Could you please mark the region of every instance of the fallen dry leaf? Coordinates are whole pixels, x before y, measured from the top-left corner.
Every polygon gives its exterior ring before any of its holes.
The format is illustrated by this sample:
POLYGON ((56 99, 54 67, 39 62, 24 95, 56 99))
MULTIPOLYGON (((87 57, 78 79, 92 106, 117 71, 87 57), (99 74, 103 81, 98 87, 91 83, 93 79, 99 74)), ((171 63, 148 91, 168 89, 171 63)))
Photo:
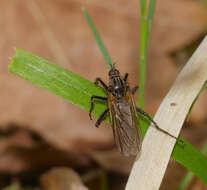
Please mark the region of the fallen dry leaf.
MULTIPOLYGON (((32 1, 20 0, 10 1, 2 0, 0 4, 0 23, 1 29, 0 48, 1 52, 0 79, 1 98, 0 105, 0 127, 7 127, 11 122, 21 127, 24 126, 38 134, 56 150, 58 149, 64 152, 68 152, 72 154, 81 153, 85 151, 102 147, 110 147, 114 144, 112 135, 111 128, 102 126, 98 129, 94 127, 94 123, 89 120, 88 113, 58 97, 23 80, 8 72, 8 68, 9 58, 14 54, 13 47, 18 47, 30 51, 55 63, 71 70, 92 81, 98 76, 107 81, 107 77, 108 69, 89 28, 81 10, 82 5, 87 8, 94 20, 113 59, 122 73, 129 72, 129 78, 132 84, 136 84, 138 79, 139 33, 140 20, 139 13, 139 3, 136 1, 106 1, 104 4, 97 0, 89 1, 80 1, 75 0, 69 1, 64 0, 58 1, 41 0, 32 1)), ((188 44, 196 38, 206 31, 206 24, 207 16, 206 9, 194 1, 188 0, 176 0, 172 1, 158 0, 155 18, 153 25, 150 45, 147 83, 146 90, 146 111, 153 114, 176 77, 178 70, 170 54, 176 51, 188 44)), ((204 102, 206 98, 200 98, 197 104, 199 110, 203 110, 202 113, 193 112, 192 118, 200 118, 196 121, 202 121, 206 118, 204 102)), ((8 160, 0 170, 6 170, 10 171, 10 166, 14 161, 14 155, 3 154, 1 159, 8 160)), ((124 163, 118 159, 109 160, 112 167, 114 162, 117 165, 124 163)), ((87 157, 86 161, 77 159, 80 165, 83 163, 90 163, 87 157)), ((112 170, 113 168, 105 165, 105 161, 101 160, 99 163, 112 170)), ((21 167, 18 167, 17 171, 21 171, 21 167)), ((113 169, 117 172, 117 167, 113 169)), ((17 162, 23 163, 16 159, 17 162)), ((35 156, 35 152, 31 155, 35 156)), ((96 158, 92 155, 92 159, 96 158)))
POLYGON ((84 168, 85 167, 89 167, 91 163, 89 157, 85 155, 81 152, 65 152, 50 146, 50 145, 43 141, 42 139, 32 132, 26 129, 20 128, 17 126, 11 126, 9 131, 0 131, 1 136, 0 141, 0 171, 5 173, 18 174, 22 172, 40 171, 54 165, 77 166, 84 168))
POLYGON ((63 167, 59 167, 61 168, 54 168, 52 169, 48 172, 41 176, 40 180, 44 190, 89 190, 83 184, 79 176, 76 172, 69 168, 63 167))
POLYGON ((111 171, 119 173, 126 175, 129 173, 133 164, 135 157, 125 157, 119 153, 117 149, 111 149, 113 150, 105 151, 100 151, 94 150, 92 151, 88 151, 88 155, 90 155, 93 159, 94 160, 105 169, 109 171, 111 171))

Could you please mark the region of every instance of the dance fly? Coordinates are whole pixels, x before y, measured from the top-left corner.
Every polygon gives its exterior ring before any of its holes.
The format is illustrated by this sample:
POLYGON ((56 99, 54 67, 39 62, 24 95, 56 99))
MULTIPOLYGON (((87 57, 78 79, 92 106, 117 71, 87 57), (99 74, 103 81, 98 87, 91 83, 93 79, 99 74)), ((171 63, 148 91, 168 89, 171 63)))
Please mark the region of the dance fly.
POLYGON ((114 66, 109 72, 109 87, 104 83, 101 78, 96 78, 95 84, 100 85, 106 90, 108 97, 96 96, 95 95, 91 97, 91 106, 89 114, 91 120, 92 119, 91 114, 94 108, 94 100, 100 100, 108 102, 108 108, 100 115, 95 125, 97 128, 106 117, 109 112, 112 125, 114 139, 119 151, 125 156, 136 155, 141 149, 142 141, 141 137, 141 133, 138 120, 137 112, 147 117, 154 125, 157 129, 174 138, 177 139, 177 138, 166 131, 160 128, 156 123, 149 115, 149 114, 140 109, 141 108, 136 107, 133 95, 139 87, 137 86, 131 89, 127 82, 128 74, 127 72, 124 76, 125 77, 121 77, 119 72, 114 66))

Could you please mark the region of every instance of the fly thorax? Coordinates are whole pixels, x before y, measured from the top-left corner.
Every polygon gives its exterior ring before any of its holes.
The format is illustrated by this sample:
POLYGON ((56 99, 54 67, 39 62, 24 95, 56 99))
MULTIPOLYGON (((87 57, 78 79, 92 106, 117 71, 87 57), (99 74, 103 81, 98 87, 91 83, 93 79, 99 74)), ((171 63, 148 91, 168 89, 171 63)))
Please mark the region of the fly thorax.
POLYGON ((124 81, 119 77, 114 77, 110 79, 109 90, 113 95, 116 99, 119 99, 125 96, 126 94, 127 88, 125 82, 126 81, 124 81))

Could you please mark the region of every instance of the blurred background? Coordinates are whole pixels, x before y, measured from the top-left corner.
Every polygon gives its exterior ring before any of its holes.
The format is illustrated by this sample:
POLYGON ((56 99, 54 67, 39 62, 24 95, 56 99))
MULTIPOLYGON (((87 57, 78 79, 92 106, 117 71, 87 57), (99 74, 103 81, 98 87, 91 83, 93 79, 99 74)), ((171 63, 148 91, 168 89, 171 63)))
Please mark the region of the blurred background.
MULTIPOLYGON (((140 10, 139 1, 135 0, 126 1, 122 0, 111 1, 87 0, 83 1, 79 0, 0 0, 0 89, 1 93, 0 106, 0 189, 15 190, 23 189, 62 190, 69 189, 116 190, 124 189, 133 160, 122 156, 118 153, 114 144, 111 127, 104 122, 98 130, 94 125, 96 118, 92 121, 89 120, 88 113, 58 97, 8 72, 8 66, 11 60, 11 56, 15 55, 14 47, 18 47, 49 60, 82 76, 92 81, 98 76, 108 82, 108 68, 80 8, 87 8, 95 23, 117 67, 122 74, 129 72, 129 80, 132 86, 139 83, 140 10), (74 182, 77 186, 75 188, 71 186, 74 182)), ((145 111, 153 115, 173 83, 177 75, 205 35, 207 31, 207 8, 205 1, 193 0, 158 0, 157 4, 148 54, 147 79, 145 98, 145 111)), ((193 109, 190 119, 183 127, 181 135, 200 150, 204 146, 207 132, 207 118, 206 114, 207 108, 206 91, 200 96, 193 109)), ((160 190, 176 190, 187 170, 171 159, 160 190)), ((198 178, 194 178, 188 190, 202 190, 207 189, 198 178)), ((137 92, 135 99, 139 96, 137 92)))

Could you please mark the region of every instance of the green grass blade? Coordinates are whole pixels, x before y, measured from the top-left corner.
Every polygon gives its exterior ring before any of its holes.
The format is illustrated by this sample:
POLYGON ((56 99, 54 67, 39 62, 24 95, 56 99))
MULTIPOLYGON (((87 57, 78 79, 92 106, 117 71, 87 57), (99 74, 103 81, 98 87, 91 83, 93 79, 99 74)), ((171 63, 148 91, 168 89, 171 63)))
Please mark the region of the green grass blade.
POLYGON ((111 69, 114 65, 110 56, 101 38, 97 29, 96 28, 94 23, 89 14, 86 10, 85 8, 81 9, 83 10, 84 14, 89 25, 97 42, 100 49, 103 55, 109 69, 111 69))
POLYGON ((206 142, 202 150, 202 153, 205 155, 207 155, 207 142, 206 142))
MULTIPOLYGON (((180 184, 178 188, 178 190, 186 190, 194 176, 193 172, 191 172, 189 171, 183 179, 180 184)), ((202 150, 202 153, 205 155, 207 155, 207 142, 206 142, 202 150)))
POLYGON ((172 158, 187 168, 197 176, 207 185, 207 158, 201 152, 188 142, 182 138, 180 139, 184 140, 184 147, 180 146, 178 146, 178 142, 176 145, 171 156, 172 156, 172 158))
MULTIPOLYGON (((74 73, 52 63, 37 56, 31 54, 27 52, 20 49, 16 49, 16 55, 12 59, 12 63, 9 67, 9 70, 13 73, 31 82, 36 85, 49 91, 57 95, 62 97, 68 101, 88 111, 89 111, 90 107, 90 99, 92 95, 106 96, 106 94, 101 87, 99 87, 92 82, 85 79, 74 73)), ((96 115, 100 115, 106 107, 106 104, 102 103, 95 106, 94 112, 96 115)))
MULTIPOLYGON (((62 97, 68 101, 88 111, 90 107, 90 99, 92 95, 106 96, 106 95, 102 88, 98 87, 91 82, 70 71, 67 70, 52 63, 37 56, 31 54, 20 49, 16 49, 16 55, 12 59, 12 63, 9 67, 9 70, 13 73, 31 82, 36 85, 45 89, 57 95, 62 97)), ((204 155, 189 143, 184 140, 185 146, 184 148, 177 143, 172 154, 172 157, 191 171, 196 175, 201 178, 207 186, 207 177, 206 173, 207 169, 207 160, 204 155)), ((105 108, 106 109, 107 105, 101 102, 97 102, 93 113, 99 117, 105 108)))

